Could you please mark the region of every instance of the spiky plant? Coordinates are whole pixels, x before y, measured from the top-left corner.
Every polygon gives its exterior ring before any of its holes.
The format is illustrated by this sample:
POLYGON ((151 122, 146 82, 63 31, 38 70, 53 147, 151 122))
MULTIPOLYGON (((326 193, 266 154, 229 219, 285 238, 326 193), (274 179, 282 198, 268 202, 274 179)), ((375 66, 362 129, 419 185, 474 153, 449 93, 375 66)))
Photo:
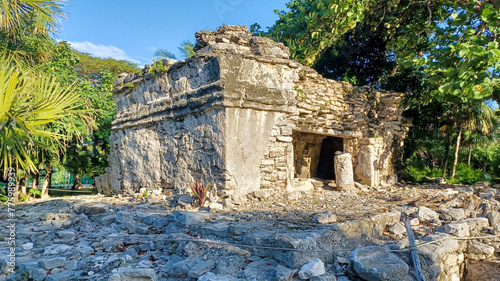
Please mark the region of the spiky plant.
POLYGON ((206 184, 202 182, 198 181, 195 181, 194 183, 190 185, 192 191, 199 201, 201 207, 203 207, 210 185, 210 183, 206 184))

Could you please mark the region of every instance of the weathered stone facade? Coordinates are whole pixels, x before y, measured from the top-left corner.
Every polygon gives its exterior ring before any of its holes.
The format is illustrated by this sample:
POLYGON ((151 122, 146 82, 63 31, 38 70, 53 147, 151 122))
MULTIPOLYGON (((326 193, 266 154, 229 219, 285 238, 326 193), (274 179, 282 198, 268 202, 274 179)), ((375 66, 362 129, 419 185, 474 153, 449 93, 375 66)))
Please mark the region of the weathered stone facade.
POLYGON ((399 104, 402 94, 390 92, 380 92, 368 87, 355 87, 345 82, 339 82, 323 78, 317 72, 290 59, 290 52, 284 45, 263 37, 252 37, 245 26, 223 26, 218 30, 197 32, 197 55, 184 61, 165 60, 143 70, 143 75, 123 74, 115 82, 114 96, 117 107, 117 114, 110 139, 111 144, 110 167, 105 177, 100 179, 101 192, 136 193, 140 188, 155 189, 175 189, 181 193, 186 191, 195 179, 215 183, 218 198, 245 194, 263 189, 273 192, 293 191, 297 179, 312 178, 335 179, 333 159, 336 150, 352 154, 355 181, 373 186, 396 181, 395 172, 407 126, 402 119, 399 104))

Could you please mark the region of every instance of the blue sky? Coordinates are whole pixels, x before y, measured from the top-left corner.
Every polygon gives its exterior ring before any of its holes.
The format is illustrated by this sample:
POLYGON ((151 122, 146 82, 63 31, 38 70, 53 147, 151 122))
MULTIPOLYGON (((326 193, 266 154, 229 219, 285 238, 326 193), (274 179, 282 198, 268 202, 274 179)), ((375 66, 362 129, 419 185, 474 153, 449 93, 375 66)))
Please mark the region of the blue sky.
POLYGON ((60 33, 54 36, 58 39, 68 41, 75 49, 101 57, 110 57, 129 60, 142 65, 151 63, 156 49, 165 48, 175 53, 178 58, 182 57, 177 48, 183 40, 189 39, 193 41, 195 32, 199 30, 213 30, 224 24, 237 24, 249 26, 257 22, 264 28, 273 24, 278 18, 274 10, 285 10, 288 0, 186 0, 182 1, 164 0, 68 0, 65 9, 67 17, 61 24, 60 33))

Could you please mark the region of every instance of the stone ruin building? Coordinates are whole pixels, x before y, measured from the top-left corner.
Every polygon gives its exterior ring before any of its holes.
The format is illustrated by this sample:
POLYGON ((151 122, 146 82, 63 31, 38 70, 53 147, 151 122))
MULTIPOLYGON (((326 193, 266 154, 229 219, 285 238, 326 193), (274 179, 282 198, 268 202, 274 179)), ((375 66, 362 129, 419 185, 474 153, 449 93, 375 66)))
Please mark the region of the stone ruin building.
POLYGON ((395 183, 395 169, 399 164, 404 137, 408 129, 408 123, 402 118, 401 93, 380 92, 368 87, 354 87, 348 83, 325 79, 314 70, 290 59, 289 48, 267 38, 252 36, 246 27, 225 25, 214 31, 201 31, 196 33, 196 56, 182 61, 167 59, 145 68, 142 74, 121 74, 115 82, 114 97, 117 107, 117 113, 110 138, 111 151, 107 173, 96 180, 100 193, 137 193, 142 188, 149 190, 173 189, 179 194, 187 192, 191 183, 195 180, 214 183, 217 192, 211 192, 218 199, 243 195, 261 190, 277 195, 309 188, 320 182, 333 186, 337 177, 334 162, 335 154, 346 155, 355 181, 370 186, 395 183))

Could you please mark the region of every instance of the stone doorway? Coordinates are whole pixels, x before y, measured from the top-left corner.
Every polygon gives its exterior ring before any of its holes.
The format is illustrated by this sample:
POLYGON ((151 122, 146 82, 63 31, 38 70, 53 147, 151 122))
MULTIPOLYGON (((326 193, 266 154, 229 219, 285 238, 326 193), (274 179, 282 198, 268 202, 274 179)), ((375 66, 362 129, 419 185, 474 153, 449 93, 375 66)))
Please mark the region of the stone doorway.
POLYGON ((335 180, 334 161, 334 156, 336 151, 343 151, 343 138, 336 137, 317 134, 294 131, 292 137, 293 137, 294 161, 294 178, 318 178, 328 180, 335 180))

